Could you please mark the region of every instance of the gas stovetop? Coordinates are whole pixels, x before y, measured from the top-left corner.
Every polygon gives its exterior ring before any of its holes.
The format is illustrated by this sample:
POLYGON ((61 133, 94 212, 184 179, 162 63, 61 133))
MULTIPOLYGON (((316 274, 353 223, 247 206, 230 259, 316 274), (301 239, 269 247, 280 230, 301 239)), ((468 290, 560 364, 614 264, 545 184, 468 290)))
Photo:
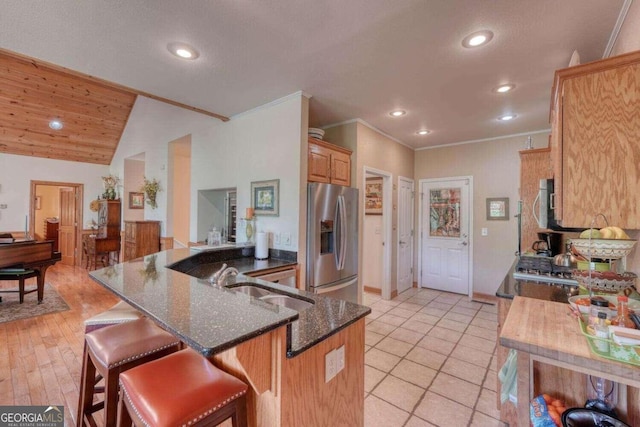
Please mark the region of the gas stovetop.
POLYGON ((578 286, 578 283, 575 279, 571 278, 571 273, 563 272, 554 273, 552 272, 544 272, 533 270, 524 270, 522 271, 514 271, 513 276, 515 279, 532 281, 536 282, 552 284, 558 284, 574 286, 578 286))
POLYGON ((574 286, 578 286, 578 282, 572 278, 572 270, 566 267, 556 266, 553 262, 553 258, 537 256, 520 256, 513 275, 515 279, 532 281, 551 284, 560 284, 574 286))

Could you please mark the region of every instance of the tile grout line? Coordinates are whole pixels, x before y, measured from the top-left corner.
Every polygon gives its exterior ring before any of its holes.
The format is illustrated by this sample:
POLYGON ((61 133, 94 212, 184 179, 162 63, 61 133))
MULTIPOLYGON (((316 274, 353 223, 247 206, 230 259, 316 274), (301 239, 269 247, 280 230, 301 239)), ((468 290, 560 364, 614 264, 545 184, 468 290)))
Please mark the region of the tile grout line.
MULTIPOLYGON (((481 369, 481 367, 470 362, 460 359, 451 355, 460 344, 460 341, 476 318, 480 320, 488 320, 478 316, 480 312, 487 311, 482 309, 482 305, 488 305, 486 303, 471 301, 481 305, 478 309, 475 309, 475 313, 470 320, 462 331, 451 329, 444 326, 438 326, 441 328, 452 330, 461 334, 460 338, 454 343, 454 346, 450 352, 446 356, 445 360, 435 372, 436 372, 433 378, 423 392, 411 411, 409 412, 402 408, 375 395, 374 392, 384 381, 389 376, 408 383, 420 388, 422 387, 409 381, 405 380, 394 375, 392 372, 403 360, 407 360, 413 363, 432 369, 434 369, 420 363, 405 359, 407 354, 414 350, 423 339, 428 336, 427 334, 441 322, 448 313, 467 316, 465 314, 452 311, 462 301, 462 297, 457 298, 456 302, 450 304, 446 301, 435 301, 440 297, 446 293, 440 293, 431 299, 424 305, 414 302, 408 301, 415 297, 420 292, 416 292, 411 296, 403 300, 398 304, 393 306, 385 311, 375 319, 372 319, 372 322, 377 320, 387 314, 394 315, 390 313, 393 309, 398 308, 404 302, 422 306, 419 310, 415 311, 411 317, 407 318, 399 325, 390 324, 381 320, 379 322, 394 326, 394 329, 383 335, 383 338, 370 347, 387 354, 389 354, 400 358, 377 383, 370 392, 366 393, 365 399, 371 395, 403 411, 409 413, 409 416, 404 425, 408 423, 412 416, 415 416, 422 420, 419 416, 415 415, 415 411, 422 402, 427 392, 429 391, 451 401, 451 399, 436 392, 429 389, 431 388, 436 377, 441 373, 451 376, 459 380, 467 382, 476 385, 472 382, 443 371, 442 369, 450 357, 456 360, 476 366, 481 369), (443 310, 444 314, 438 316, 438 320, 435 324, 431 325, 429 330, 425 333, 424 333, 422 338, 412 345, 411 349, 406 352, 404 356, 399 356, 376 347, 377 344, 381 342, 386 338, 397 339, 389 336, 401 327, 416 314, 420 312, 430 304, 434 302, 451 306, 447 310, 443 310)), ((469 426, 473 421, 473 416, 476 411, 490 418, 496 419, 490 415, 476 409, 484 388, 483 386, 486 380, 487 376, 491 370, 491 364, 495 356, 495 344, 494 348, 490 355, 488 366, 484 368, 485 372, 479 385, 479 392, 472 407, 470 407, 454 400, 452 401, 468 408, 472 410, 469 426)), ((481 339, 485 339, 484 337, 468 334, 470 336, 481 339)), ((376 302, 387 300, 377 299, 372 305, 376 302)), ((480 328, 490 330, 490 329, 477 326, 480 328)), ((458 307, 468 309, 471 307, 458 307)), ((376 369, 375 367, 371 366, 371 368, 376 369)), ((442 353, 434 352, 440 354, 442 353)))

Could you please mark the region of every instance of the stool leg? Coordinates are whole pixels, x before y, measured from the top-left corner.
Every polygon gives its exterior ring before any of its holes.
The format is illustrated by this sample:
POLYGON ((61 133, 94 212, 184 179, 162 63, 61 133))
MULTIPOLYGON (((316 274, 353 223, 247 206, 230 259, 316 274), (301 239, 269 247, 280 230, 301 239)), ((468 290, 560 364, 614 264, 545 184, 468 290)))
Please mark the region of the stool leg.
POLYGON ((232 423, 233 427, 247 427, 248 423, 247 419, 246 402, 246 395, 237 398, 236 403, 235 412, 232 416, 232 423))
POLYGON ((19 302, 21 305, 24 301, 24 295, 25 279, 22 277, 20 277, 19 280, 19 302))
POLYGON ((105 380, 104 392, 105 412, 105 426, 115 426, 117 418, 117 404, 115 404, 118 400, 118 389, 119 369, 109 373, 109 374, 105 380))
POLYGON ((85 414, 90 414, 93 403, 94 389, 94 385, 96 373, 95 367, 91 361, 86 343, 85 343, 83 355, 83 359, 81 375, 81 382, 78 407, 78 416, 76 422, 78 427, 85 425, 85 414))
POLYGON ((124 391, 121 389, 118 405, 118 411, 117 416, 118 418, 117 423, 117 427, 131 427, 133 424, 129 411, 128 406, 125 402, 126 399, 124 395, 124 391))

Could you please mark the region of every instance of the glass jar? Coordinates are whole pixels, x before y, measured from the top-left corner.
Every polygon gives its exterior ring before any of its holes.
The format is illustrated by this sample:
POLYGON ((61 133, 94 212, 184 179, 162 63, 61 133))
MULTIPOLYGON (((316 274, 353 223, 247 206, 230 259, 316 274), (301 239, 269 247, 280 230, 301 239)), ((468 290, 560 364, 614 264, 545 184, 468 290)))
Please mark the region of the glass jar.
POLYGON ((609 316, 609 302, 604 298, 600 296, 595 296, 590 299, 590 305, 588 326, 594 327, 598 322, 598 313, 601 312, 605 313, 608 318, 609 316))
POLYGON ((635 325, 629 316, 628 307, 628 297, 624 295, 619 295, 617 298, 618 304, 617 311, 617 315, 612 319, 611 324, 615 326, 620 326, 622 327, 635 329, 635 325))
POLYGON ((609 332, 608 327, 606 324, 607 313, 600 311, 597 316, 598 320, 594 327, 596 337, 602 340, 595 340, 594 344, 599 351, 603 353, 608 353, 610 349, 609 348, 609 342, 604 340, 609 340, 609 332))

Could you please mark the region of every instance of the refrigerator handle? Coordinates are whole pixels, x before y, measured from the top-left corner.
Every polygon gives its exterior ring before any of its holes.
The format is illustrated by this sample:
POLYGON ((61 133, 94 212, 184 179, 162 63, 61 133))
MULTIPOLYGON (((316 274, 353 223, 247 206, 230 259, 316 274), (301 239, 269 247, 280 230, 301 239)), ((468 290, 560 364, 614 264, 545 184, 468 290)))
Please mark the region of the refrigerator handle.
POLYGON ((339 195, 336 201, 336 205, 334 221, 333 243, 334 251, 334 258, 336 269, 340 271, 340 260, 341 256, 340 252, 341 248, 341 220, 340 197, 339 195))
POLYGON ((354 283, 358 281, 357 277, 347 282, 333 286, 324 287, 320 288, 315 288, 315 292, 316 294, 320 294, 334 292, 352 285, 354 283))
POLYGON ((338 203, 340 219, 340 249, 338 269, 340 270, 344 269, 346 259, 347 231, 346 209, 345 205, 344 196, 340 195, 338 198, 338 203))

